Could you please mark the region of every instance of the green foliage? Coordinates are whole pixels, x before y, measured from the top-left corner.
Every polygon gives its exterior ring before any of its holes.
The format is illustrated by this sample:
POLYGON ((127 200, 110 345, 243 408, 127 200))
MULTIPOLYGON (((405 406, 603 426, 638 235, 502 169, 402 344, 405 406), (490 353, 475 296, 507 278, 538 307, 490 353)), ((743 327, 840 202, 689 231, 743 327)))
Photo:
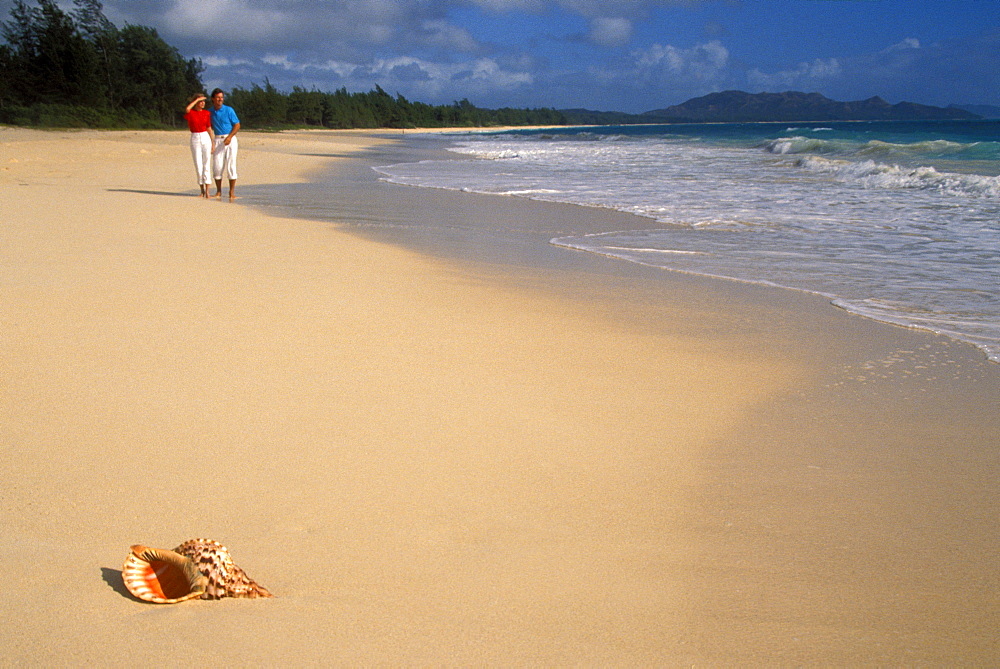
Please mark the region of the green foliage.
POLYGON ((23 118, 32 124, 73 127, 146 127, 150 124, 175 126, 180 123, 179 113, 190 93, 202 90, 200 62, 185 59, 150 28, 129 25, 120 30, 104 17, 100 0, 74 0, 76 11, 66 13, 52 0, 37 0, 37 7, 31 7, 23 0, 15 0, 10 19, 1 26, 6 43, 0 50, 0 119, 12 124, 23 118))
POLYGON ((281 95, 266 79, 264 88, 254 85, 249 92, 238 88, 233 90, 227 97, 227 103, 236 109, 241 121, 241 127, 271 127, 285 124, 289 102, 287 96, 281 95))
POLYGON ((28 106, 9 105, 0 107, 0 124, 54 128, 87 128, 110 129, 124 128, 139 129, 154 129, 163 127, 163 123, 152 115, 133 111, 114 111, 92 107, 42 103, 38 103, 28 106))
POLYGON ((227 95, 227 102, 237 110, 243 126, 248 128, 319 127, 340 129, 353 128, 399 128, 472 127, 542 125, 562 125, 567 123, 566 117, 559 111, 552 109, 519 109, 505 108, 494 110, 478 108, 466 99, 447 105, 432 105, 410 101, 398 93, 394 98, 379 86, 366 93, 350 93, 344 88, 328 93, 296 87, 290 94, 278 92, 268 80, 263 88, 255 84, 248 90, 236 88, 227 95))
POLYGON ((179 110, 183 110, 189 96, 203 88, 199 77, 200 68, 185 60, 176 49, 163 41, 152 28, 128 25, 118 34, 118 54, 121 62, 127 64, 128 73, 118 77, 119 85, 116 97, 122 109, 131 110, 150 109, 163 124, 176 123, 179 110))
POLYGON ((12 70, 8 72, 10 79, 10 88, 27 103, 52 102, 89 105, 93 103, 96 68, 95 58, 86 41, 76 29, 71 17, 61 10, 53 0, 39 0, 39 8, 30 8, 21 0, 17 0, 11 12, 14 21, 4 24, 3 33, 9 44, 12 70))

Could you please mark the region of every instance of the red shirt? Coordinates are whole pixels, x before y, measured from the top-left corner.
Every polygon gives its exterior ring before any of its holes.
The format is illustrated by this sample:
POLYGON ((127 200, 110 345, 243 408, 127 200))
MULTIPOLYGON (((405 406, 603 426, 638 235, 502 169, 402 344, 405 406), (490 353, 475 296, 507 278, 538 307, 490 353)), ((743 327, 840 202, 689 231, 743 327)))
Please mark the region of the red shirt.
POLYGON ((193 109, 186 113, 184 118, 188 121, 189 128, 192 133, 205 132, 211 127, 211 115, 209 111, 205 109, 199 110, 193 109))

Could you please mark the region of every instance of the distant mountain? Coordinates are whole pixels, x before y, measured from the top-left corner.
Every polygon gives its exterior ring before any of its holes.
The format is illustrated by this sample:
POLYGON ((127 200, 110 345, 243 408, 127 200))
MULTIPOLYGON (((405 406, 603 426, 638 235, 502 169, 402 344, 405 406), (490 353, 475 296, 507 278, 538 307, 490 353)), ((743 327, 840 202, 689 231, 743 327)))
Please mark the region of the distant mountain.
POLYGON ((1000 106, 988 105, 961 105, 953 104, 948 106, 951 109, 958 109, 975 114, 985 119, 1000 119, 1000 106))
POLYGON ((818 93, 789 92, 752 94, 740 91, 726 91, 691 99, 681 104, 650 111, 640 115, 650 122, 671 121, 676 122, 834 121, 841 120, 900 120, 977 119, 979 115, 958 107, 943 108, 904 102, 890 104, 879 97, 853 102, 834 101, 818 93))

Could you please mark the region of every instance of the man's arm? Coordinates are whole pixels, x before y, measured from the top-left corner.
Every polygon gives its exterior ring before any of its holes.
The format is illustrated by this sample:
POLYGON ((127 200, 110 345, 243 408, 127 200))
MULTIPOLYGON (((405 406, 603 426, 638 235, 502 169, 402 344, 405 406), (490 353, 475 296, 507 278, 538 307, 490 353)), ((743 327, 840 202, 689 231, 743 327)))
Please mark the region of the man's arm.
POLYGON ((225 145, 229 145, 231 139, 236 135, 240 128, 241 123, 237 122, 233 126, 231 130, 227 136, 225 140, 225 145))

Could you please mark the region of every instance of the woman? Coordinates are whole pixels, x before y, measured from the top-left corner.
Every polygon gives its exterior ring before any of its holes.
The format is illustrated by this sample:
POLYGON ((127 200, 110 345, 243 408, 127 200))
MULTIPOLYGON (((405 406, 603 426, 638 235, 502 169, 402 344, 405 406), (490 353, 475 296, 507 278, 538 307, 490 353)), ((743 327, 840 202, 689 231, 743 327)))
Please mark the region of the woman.
POLYGON ((204 108, 207 98, 205 94, 201 93, 192 96, 186 108, 184 117, 187 121, 191 132, 191 149, 202 198, 209 198, 209 185, 212 180, 212 150, 214 138, 211 126, 211 113, 204 108))

